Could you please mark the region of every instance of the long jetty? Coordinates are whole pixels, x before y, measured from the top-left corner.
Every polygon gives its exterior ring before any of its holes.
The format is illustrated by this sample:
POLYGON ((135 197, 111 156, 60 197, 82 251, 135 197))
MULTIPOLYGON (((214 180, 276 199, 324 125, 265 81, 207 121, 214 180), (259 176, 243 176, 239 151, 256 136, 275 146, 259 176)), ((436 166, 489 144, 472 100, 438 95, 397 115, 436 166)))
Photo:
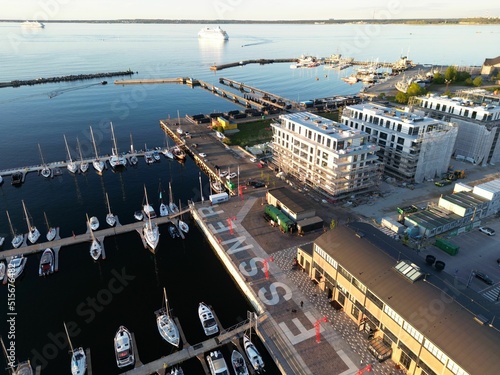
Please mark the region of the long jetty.
POLYGON ((87 74, 80 74, 63 76, 42 78, 31 79, 25 80, 15 80, 8 82, 0 82, 0 87, 18 87, 28 85, 33 85, 49 83, 67 82, 85 80, 100 78, 105 78, 119 76, 129 76, 135 74, 131 69, 124 71, 110 72, 87 74))
MULTIPOLYGON (((11 249, 0 252, 0 260, 5 259, 20 255, 28 255, 44 251, 47 248, 59 248, 63 246, 67 246, 92 241, 92 236, 89 230, 86 233, 58 239, 48 242, 41 242, 26 246, 22 246, 16 249, 11 249)), ((140 233, 142 238, 141 230, 144 224, 144 221, 139 221, 133 223, 111 227, 93 232, 94 237, 98 239, 102 244, 105 237, 127 233, 132 231, 136 231, 140 233)), ((174 214, 163 217, 158 217, 151 220, 159 225, 171 222, 176 224, 176 218, 185 213, 190 212, 189 207, 174 214)))
POLYGON ((217 64, 211 65, 210 70, 216 71, 238 66, 243 66, 249 64, 258 64, 263 65, 267 64, 278 63, 297 62, 299 60, 296 58, 283 58, 279 59, 259 59, 245 60, 237 62, 230 63, 217 65, 217 64))

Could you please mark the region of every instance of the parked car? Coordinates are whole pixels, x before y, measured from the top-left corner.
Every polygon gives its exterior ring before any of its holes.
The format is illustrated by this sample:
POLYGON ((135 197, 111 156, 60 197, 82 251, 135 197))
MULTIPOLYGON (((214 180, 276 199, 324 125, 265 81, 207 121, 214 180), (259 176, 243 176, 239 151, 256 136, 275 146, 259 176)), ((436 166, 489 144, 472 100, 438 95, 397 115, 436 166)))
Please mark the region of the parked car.
POLYGON ((481 232, 486 234, 490 236, 493 236, 495 234, 495 230, 489 227, 479 227, 479 231, 481 231, 481 232))
POLYGON ((250 157, 250 162, 254 163, 255 162, 257 161, 257 158, 253 157, 251 159, 250 157))
POLYGON ((231 173, 225 177, 227 178, 225 179, 230 179, 235 178, 237 177, 237 173, 233 172, 231 173))
POLYGON ((207 157, 207 154, 205 153, 199 153, 199 156, 203 158, 207 157))
POLYGON ((228 175, 228 171, 223 171, 219 173, 220 178, 221 177, 224 177, 228 175))
POLYGON ((492 285, 493 283, 492 279, 487 275, 485 273, 479 272, 475 272, 475 277, 479 279, 485 283, 489 285, 492 285))

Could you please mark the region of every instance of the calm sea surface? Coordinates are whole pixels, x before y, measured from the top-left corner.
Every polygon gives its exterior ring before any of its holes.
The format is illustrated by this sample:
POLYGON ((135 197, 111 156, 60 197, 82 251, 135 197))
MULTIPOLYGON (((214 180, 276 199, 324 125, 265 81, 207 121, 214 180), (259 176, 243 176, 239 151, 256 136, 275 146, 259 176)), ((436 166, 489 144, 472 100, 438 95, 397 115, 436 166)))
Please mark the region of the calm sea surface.
MULTIPOLYGON (((288 64, 252 65, 215 72, 209 70, 210 65, 259 58, 291 58, 306 54, 326 57, 338 53, 361 60, 395 61, 403 54, 422 64, 481 65, 485 58, 496 56, 500 30, 498 26, 260 25, 223 25, 231 39, 221 43, 198 40, 196 35, 201 25, 81 24, 47 24, 45 30, 23 31, 18 24, 0 22, 0 81, 127 70, 135 71, 133 78, 168 78, 189 76, 217 84, 219 77, 228 77, 295 100, 357 93, 361 86, 344 84, 340 79, 351 71, 327 72, 322 69, 290 70, 288 64)), ((61 249, 59 272, 46 279, 37 277, 39 255, 29 257, 23 278, 17 283, 16 353, 21 361, 29 358, 38 364, 45 364, 42 374, 69 374, 69 356, 66 348, 58 348, 57 343, 63 333, 63 321, 72 322, 76 332, 73 344, 91 348, 94 374, 117 374, 112 339, 119 325, 125 325, 135 333, 142 362, 148 362, 172 351, 158 334, 153 312, 162 306, 162 288, 166 287, 170 305, 182 324, 191 345, 204 339, 197 313, 197 304, 203 300, 213 305, 224 326, 228 327, 244 319, 250 307, 217 260, 201 234, 193 225, 186 241, 172 241, 163 227, 156 257, 143 249, 140 237, 132 233, 105 240, 107 260, 94 263, 88 254, 88 243, 61 249), (122 286, 116 293, 108 294, 110 282, 122 286)), ((113 123, 120 152, 129 150, 132 136, 135 148, 162 146, 165 141, 159 126, 159 119, 240 108, 202 90, 171 84, 140 86, 114 86, 113 77, 105 87, 95 80, 0 89, 0 169, 41 163, 39 143, 45 162, 67 159, 63 136, 67 137, 73 158, 78 160, 77 137, 84 156, 94 155, 88 128, 93 127, 100 155, 110 153, 112 145, 109 123, 113 123)), ((91 170, 85 175, 72 176, 67 174, 48 180, 31 173, 22 188, 12 188, 9 177, 0 188, 0 235, 8 236, 3 248, 10 248, 11 235, 5 211, 9 210, 14 228, 26 232, 21 200, 25 202, 35 224, 45 233, 44 211, 52 225, 61 227, 61 236, 85 232, 85 213, 98 216, 103 223, 106 212, 105 193, 109 194, 112 209, 122 223, 133 222, 133 211, 140 209, 146 184, 151 202, 158 205, 159 180, 166 191, 171 180, 173 197, 184 205, 190 199, 199 200, 199 169, 189 160, 184 164, 164 160, 149 167, 141 159, 138 167, 116 174, 108 170, 101 178, 91 170)), ((186 373, 202 373, 196 360, 183 366, 186 373)), ((0 289, 0 313, 6 312, 6 287, 0 289)), ((205 197, 209 192, 207 177, 202 176, 205 197)), ((6 325, 1 323, 0 334, 6 335, 6 325)), ((270 368, 268 373, 277 373, 277 369, 270 368)), ((6 367, 2 356, 0 368, 6 367)))

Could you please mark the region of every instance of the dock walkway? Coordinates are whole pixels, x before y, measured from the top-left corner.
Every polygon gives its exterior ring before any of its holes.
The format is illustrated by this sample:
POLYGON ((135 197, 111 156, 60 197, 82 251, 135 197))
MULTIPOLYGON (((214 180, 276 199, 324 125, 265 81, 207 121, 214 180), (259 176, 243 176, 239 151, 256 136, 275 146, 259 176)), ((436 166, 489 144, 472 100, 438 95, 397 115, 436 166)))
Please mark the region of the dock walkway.
MULTIPOLYGON (((64 238, 54 240, 50 242, 42 242, 26 246, 22 246, 16 249, 5 250, 0 253, 0 260, 5 259, 20 255, 27 255, 42 252, 47 248, 55 248, 72 245, 85 242, 91 242, 92 238, 90 232, 86 233, 64 238)), ((133 231, 137 231, 140 233, 145 221, 139 221, 132 223, 94 231, 94 236, 101 241, 102 244, 105 237, 127 233, 133 231)), ((151 220, 159 225, 171 222, 179 216, 190 211, 191 209, 187 208, 177 213, 163 217, 158 217, 151 220)))

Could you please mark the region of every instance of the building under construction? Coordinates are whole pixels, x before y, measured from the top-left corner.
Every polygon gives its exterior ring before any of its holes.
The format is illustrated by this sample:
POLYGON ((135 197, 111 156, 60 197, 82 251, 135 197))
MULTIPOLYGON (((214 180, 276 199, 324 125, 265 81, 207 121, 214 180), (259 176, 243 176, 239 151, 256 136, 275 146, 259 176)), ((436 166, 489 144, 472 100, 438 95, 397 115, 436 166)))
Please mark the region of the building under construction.
POLYGON ((418 183, 438 177, 447 172, 458 132, 458 128, 455 124, 417 115, 413 113, 372 103, 365 103, 345 107, 341 117, 342 123, 355 130, 359 130, 368 134, 368 141, 376 144, 379 148, 378 155, 384 166, 385 175, 402 181, 418 183))
POLYGON ((500 144, 498 140, 500 133, 500 107, 498 97, 486 94, 481 94, 476 90, 463 91, 456 97, 451 98, 444 96, 438 96, 432 95, 419 97, 415 97, 410 104, 415 112, 423 116, 427 116, 445 121, 452 121, 458 125, 458 133, 453 154, 457 160, 464 160, 474 164, 484 165, 500 162, 500 144))

